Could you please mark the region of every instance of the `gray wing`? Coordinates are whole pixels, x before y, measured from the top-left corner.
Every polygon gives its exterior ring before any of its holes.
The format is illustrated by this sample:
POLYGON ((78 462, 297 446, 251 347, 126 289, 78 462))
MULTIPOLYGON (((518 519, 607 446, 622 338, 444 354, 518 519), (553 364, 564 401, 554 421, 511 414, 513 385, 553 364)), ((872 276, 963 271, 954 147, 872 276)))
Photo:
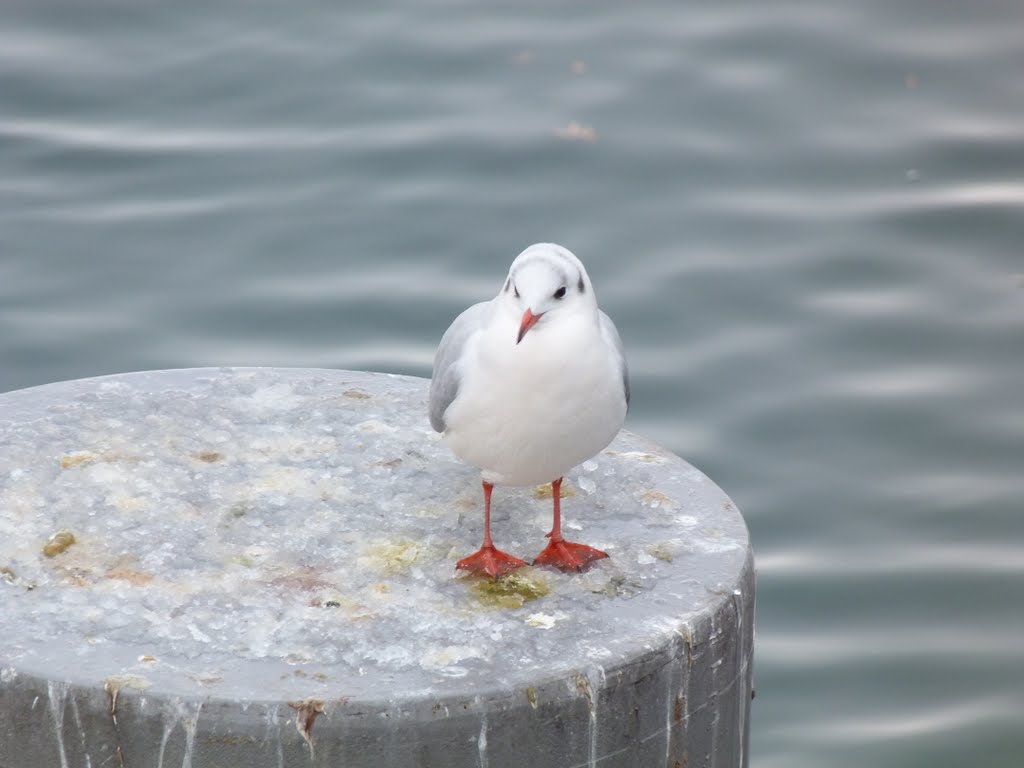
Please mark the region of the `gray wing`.
POLYGON ((624 351, 624 346, 615 326, 611 318, 599 309, 600 323, 602 334, 617 355, 618 360, 618 364, 621 370, 624 396, 628 407, 630 399, 630 389, 628 369, 624 351))
POLYGON ((485 326, 493 313, 493 303, 488 301, 473 305, 459 315, 443 335, 435 356, 429 396, 429 411, 431 427, 438 432, 443 432, 446 428, 444 415, 449 406, 458 395, 461 378, 461 370, 460 361, 466 345, 470 338, 485 326))

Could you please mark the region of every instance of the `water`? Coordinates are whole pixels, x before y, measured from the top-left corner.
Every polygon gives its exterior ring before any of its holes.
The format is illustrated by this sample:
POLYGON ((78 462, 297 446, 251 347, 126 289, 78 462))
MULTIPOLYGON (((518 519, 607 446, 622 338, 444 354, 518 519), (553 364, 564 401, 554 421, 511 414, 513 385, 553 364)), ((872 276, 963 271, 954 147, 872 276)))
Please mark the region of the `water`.
POLYGON ((1024 135, 1023 11, 1014 4, 926 2, 642 3, 394 3, 293 6, 254 1, 150 7, 120 3, 33 3, 8 1, 0 42, 0 390, 117 371, 224 364, 346 367, 427 375, 439 334, 464 305, 496 293, 511 257, 534 240, 560 241, 586 260, 604 308, 616 319, 627 345, 634 382, 629 427, 656 439, 708 472, 747 514, 760 565, 752 766, 1019 766, 1024 748, 1024 135))

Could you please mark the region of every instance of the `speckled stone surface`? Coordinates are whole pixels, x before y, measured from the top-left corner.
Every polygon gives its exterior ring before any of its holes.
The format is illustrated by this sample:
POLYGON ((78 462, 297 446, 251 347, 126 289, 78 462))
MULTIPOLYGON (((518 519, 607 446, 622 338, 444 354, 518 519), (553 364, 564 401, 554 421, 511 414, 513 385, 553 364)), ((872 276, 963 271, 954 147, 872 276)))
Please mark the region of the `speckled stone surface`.
MULTIPOLYGON (((260 766, 308 765, 399 766, 737 765, 746 763, 753 626, 753 564, 745 523, 722 490, 681 459, 629 432, 566 477, 563 513, 566 537, 600 547, 611 555, 580 575, 529 566, 499 584, 455 573, 455 561, 480 546, 483 501, 477 471, 455 459, 427 423, 424 379, 343 371, 276 369, 199 369, 131 374, 54 384, 0 395, 0 766, 260 766)), ((494 496, 494 536, 499 548, 529 560, 543 548, 552 506, 545 488, 498 488, 494 496)))

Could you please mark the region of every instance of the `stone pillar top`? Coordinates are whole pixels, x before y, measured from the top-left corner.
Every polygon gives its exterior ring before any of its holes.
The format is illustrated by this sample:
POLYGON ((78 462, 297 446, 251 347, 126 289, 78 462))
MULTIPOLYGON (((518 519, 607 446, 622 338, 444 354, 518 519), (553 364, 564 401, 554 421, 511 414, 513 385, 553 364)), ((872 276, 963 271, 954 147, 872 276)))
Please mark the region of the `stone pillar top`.
MULTIPOLYGON (((0 599, 4 608, 0 671, 7 679, 26 676, 83 686, 122 686, 148 698, 274 703, 326 699, 385 704, 396 699, 446 701, 489 696, 624 664, 689 633, 708 635, 710 618, 737 597, 752 569, 747 529, 737 509, 714 483, 680 458, 626 430, 603 452, 566 475, 563 510, 565 532, 610 554, 581 575, 530 566, 499 582, 455 573, 455 561, 480 546, 482 501, 478 470, 456 460, 427 422, 426 379, 336 370, 218 368, 146 372, 59 383, 0 394, 0 599)), ((493 533, 499 548, 529 560, 543 548, 551 520, 550 488, 495 488, 493 533)))

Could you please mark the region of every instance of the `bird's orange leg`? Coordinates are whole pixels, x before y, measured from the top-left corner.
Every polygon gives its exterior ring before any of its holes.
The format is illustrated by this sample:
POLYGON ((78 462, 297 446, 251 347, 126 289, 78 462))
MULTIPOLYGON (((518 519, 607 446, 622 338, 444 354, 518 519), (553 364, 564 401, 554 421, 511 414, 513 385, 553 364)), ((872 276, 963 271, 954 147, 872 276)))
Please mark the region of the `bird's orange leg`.
POLYGON ((561 533, 560 510, 560 489, 563 477, 552 482, 553 508, 553 523, 552 530, 546 535, 550 540, 547 546, 537 557, 534 561, 534 565, 552 565, 564 571, 582 571, 593 561, 609 557, 606 553, 587 545, 569 542, 564 540, 561 533))
POLYGON ((485 574, 495 579, 509 572, 525 565, 524 561, 499 550, 494 547, 491 537, 490 528, 490 517, 491 495, 493 488, 493 484, 484 481, 483 485, 485 505, 484 518, 484 537, 482 546, 476 553, 458 561, 456 568, 468 571, 472 573, 485 574))

